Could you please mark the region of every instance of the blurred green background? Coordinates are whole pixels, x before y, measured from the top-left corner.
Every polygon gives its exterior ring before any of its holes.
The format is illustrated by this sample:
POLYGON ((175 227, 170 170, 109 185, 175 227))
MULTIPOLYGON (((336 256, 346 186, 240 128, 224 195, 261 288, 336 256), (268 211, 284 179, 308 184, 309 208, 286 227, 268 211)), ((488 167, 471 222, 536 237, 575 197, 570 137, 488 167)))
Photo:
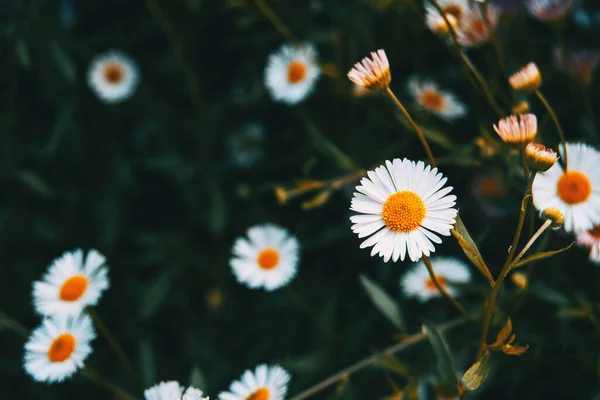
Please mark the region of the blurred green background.
MULTIPOLYGON (((441 169, 455 188, 462 217, 495 275, 500 269, 514 229, 524 183, 513 158, 482 157, 474 139, 498 121, 476 86, 472 86, 448 46, 425 28, 421 2, 406 0, 317 0, 268 2, 296 37, 314 43, 330 74, 321 78, 313 95, 295 108, 273 102, 264 89, 263 74, 267 56, 285 42, 252 0, 209 0, 85 1, 3 0, 0 4, 0 251, 1 257, 0 310, 32 330, 40 322, 31 305, 31 287, 52 260, 67 250, 95 248, 107 256, 111 286, 96 308, 140 372, 141 384, 129 377, 103 338, 96 339, 88 365, 141 398, 142 389, 163 380, 177 379, 186 386, 191 379, 213 398, 243 373, 261 363, 279 363, 293 374, 288 394, 293 395, 342 368, 397 341, 395 328, 379 313, 359 283, 359 274, 366 274, 398 301, 410 333, 418 332, 424 319, 440 324, 457 316, 451 305, 439 299, 423 304, 403 297, 397 282, 410 263, 385 264, 358 247, 360 242, 349 228, 349 203, 355 182, 347 184, 319 208, 304 211, 300 204, 310 196, 279 204, 273 192, 276 184, 291 188, 298 179, 333 179, 350 173, 332 154, 327 143, 334 143, 361 168, 370 168, 394 157, 426 158, 417 139, 387 100, 376 96, 354 99, 345 72, 372 49, 384 48, 392 65, 392 87, 418 120, 439 138, 432 145, 441 169), (232 242, 251 225, 268 222, 282 225, 298 236, 302 246, 299 273, 289 286, 271 293, 239 286, 228 265, 232 242), (110 49, 122 50, 138 62, 142 81, 133 99, 114 105, 102 103, 88 87, 85 73, 93 56, 110 49), (451 125, 415 110, 404 85, 410 75, 430 78, 452 91, 469 106, 470 116, 451 125), (228 137, 252 122, 265 126, 264 157, 250 168, 237 168, 227 147, 228 137), (495 171, 503 195, 486 196, 476 182, 495 171), (500 209, 499 215, 489 216, 489 206, 500 209)), ((520 343, 532 346, 523 357, 497 356, 493 377, 474 397, 485 399, 592 399, 599 394, 600 337, 587 317, 572 318, 565 310, 586 304, 599 313, 600 270, 588 262, 586 250, 576 248, 534 267, 532 279, 540 288, 523 295, 508 281, 500 301, 501 316, 511 315, 520 343)), ((530 61, 538 62, 544 78, 543 90, 558 113, 569 140, 582 140, 598 147, 598 83, 584 89, 553 67, 550 54, 557 41, 552 28, 519 12, 518 1, 503 0, 518 9, 504 17, 497 31, 511 72, 530 61)), ((0 399, 107 399, 112 395, 78 375, 62 384, 35 383, 22 369, 24 339, 7 329, 0 331, 0 399)), ((379 367, 356 373, 338 394, 332 386, 314 399, 381 399, 407 383, 405 378, 379 367)), ((510 112, 510 93, 492 47, 487 44, 468 53, 490 82, 504 111, 510 112)), ((446 334, 460 372, 473 363, 481 323, 469 323, 446 334)), ((584 27, 571 14, 564 28, 568 48, 600 48, 600 22, 594 18, 584 27)), ((397 355, 416 377, 434 376, 436 359, 426 342, 397 355)), ((487 284, 473 271, 476 282, 465 290, 464 303, 474 312, 481 307, 487 284)), ((538 102, 531 99, 546 144, 556 147, 556 131, 538 102)), ((573 239, 565 234, 551 233, 546 248, 562 248, 573 239)), ((463 256, 451 237, 435 251, 440 254, 463 256)), ((593 16, 600 6, 592 0, 576 4, 593 16)))

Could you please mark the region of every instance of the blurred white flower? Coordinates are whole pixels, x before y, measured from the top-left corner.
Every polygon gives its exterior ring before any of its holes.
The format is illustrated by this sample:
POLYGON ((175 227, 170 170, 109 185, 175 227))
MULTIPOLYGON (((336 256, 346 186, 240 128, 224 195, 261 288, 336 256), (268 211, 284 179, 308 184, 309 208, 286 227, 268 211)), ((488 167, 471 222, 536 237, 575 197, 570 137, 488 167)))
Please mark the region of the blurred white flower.
POLYGON ((437 84, 429 80, 421 80, 414 77, 409 79, 408 86, 409 91, 418 105, 423 109, 445 120, 450 121, 465 116, 467 112, 466 106, 459 101, 453 93, 440 89, 437 84))
MULTIPOLYGON (((471 281, 471 274, 467 265, 459 259, 447 257, 434 257, 430 260, 435 273, 436 279, 441 287, 454 297, 460 294, 459 290, 453 286, 454 283, 461 284, 467 283, 471 281)), ((401 285, 405 294, 409 297, 415 297, 422 302, 426 301, 432 298, 441 297, 441 293, 437 288, 431 278, 423 261, 421 261, 409 269, 402 278, 401 285)))
POLYGON ((145 390, 144 395, 145 400, 209 400, 209 397, 203 397, 203 392, 200 390, 189 386, 184 393, 184 388, 176 381, 170 381, 166 382, 162 382, 145 390))
POLYGON ((88 82, 91 88, 99 98, 107 103, 115 103, 123 101, 131 97, 135 92, 139 83, 139 73, 138 68, 134 61, 128 56, 121 52, 115 51, 110 51, 99 55, 94 58, 89 69, 88 76, 88 82))
POLYGON ((218 397, 219 400, 283 400, 286 394, 290 376, 288 372, 279 366, 275 365, 274 366, 260 365, 256 368, 254 373, 250 370, 246 370, 239 381, 236 381, 231 384, 228 392, 221 392, 218 397))
POLYGON ((581 246, 586 247, 590 250, 589 257, 590 261, 596 264, 600 264, 600 224, 597 224, 591 229, 582 232, 577 235, 577 243, 581 246))

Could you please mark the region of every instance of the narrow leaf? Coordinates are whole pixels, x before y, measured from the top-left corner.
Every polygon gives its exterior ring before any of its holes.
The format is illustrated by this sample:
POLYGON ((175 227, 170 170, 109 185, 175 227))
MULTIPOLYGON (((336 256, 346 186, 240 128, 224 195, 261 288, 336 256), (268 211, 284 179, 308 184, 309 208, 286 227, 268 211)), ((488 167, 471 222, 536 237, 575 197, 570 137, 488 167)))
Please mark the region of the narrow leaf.
POLYGON ((74 82, 76 77, 76 72, 74 64, 68 56, 60 46, 56 42, 52 42, 49 47, 50 52, 54 60, 58 66, 67 82, 74 82))
POLYGON ((481 386, 489 376, 491 371, 490 354, 487 350, 477 362, 472 365, 465 373, 461 379, 461 383, 463 387, 469 391, 475 390, 481 386))
POLYGON ((565 306, 570 303, 570 299, 565 295, 550 287, 540 283, 536 283, 531 286, 531 293, 537 297, 547 302, 557 305, 561 306, 565 306))
POLYGON ((477 247, 477 246, 471 237, 463 223, 459 215, 457 215, 454 227, 451 232, 458 242, 463 251, 476 268, 477 267, 488 280, 492 287, 494 284, 494 280, 477 247))
POLYGON ((576 243, 572 241, 572 243, 565 247, 561 249, 557 250, 544 252, 532 255, 521 260, 515 265, 511 269, 511 270, 525 265, 531 262, 540 260, 548 258, 568 250, 576 243))
POLYGON ((50 198, 54 197, 54 192, 47 182, 39 175, 37 173, 25 170, 21 170, 16 173, 16 179, 27 187, 35 193, 44 198, 50 198))
POLYGON ((436 326, 429 322, 425 322, 422 327, 422 330, 432 347, 437 359, 437 364, 440 375, 440 383, 443 387, 456 389, 458 386, 458 381, 454 365, 453 359, 446 341, 436 326))
POLYGON ((507 321, 503 327, 501 329, 497 335, 495 341, 489 346, 493 348, 498 347, 504 344, 511 334, 512 332, 512 323, 510 317, 509 317, 507 321))
POLYGON ((337 163, 339 167, 343 168, 349 171, 354 171, 359 169, 347 154, 346 154, 337 146, 323 135, 314 124, 310 122, 306 122, 307 130, 308 128, 309 137, 317 149, 324 154, 331 157, 337 163))
POLYGON ((366 276, 361 274, 360 279, 361 284, 374 304, 385 317, 397 328, 402 331, 404 331, 405 327, 400 308, 398 306, 394 300, 377 284, 366 276))
POLYGON ((208 388, 206 384, 206 380, 204 374, 198 366, 194 366, 190 372, 190 375, 188 381, 188 385, 201 390, 205 393, 208 392, 208 388))
POLYGON ((157 379, 157 366, 155 354, 153 347, 151 343, 148 339, 143 339, 138 343, 140 374, 145 385, 145 386, 149 386, 155 384, 157 379))

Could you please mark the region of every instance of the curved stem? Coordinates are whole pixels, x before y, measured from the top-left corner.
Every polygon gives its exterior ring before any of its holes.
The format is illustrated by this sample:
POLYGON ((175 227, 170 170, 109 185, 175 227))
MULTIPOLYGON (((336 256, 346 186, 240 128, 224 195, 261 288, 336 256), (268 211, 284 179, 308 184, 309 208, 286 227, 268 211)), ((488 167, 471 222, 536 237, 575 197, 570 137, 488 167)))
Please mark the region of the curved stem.
POLYGON ((81 370, 81 374, 88 379, 98 385, 103 387, 109 391, 117 398, 123 400, 138 400, 138 398, 131 394, 104 378, 97 372, 87 367, 85 367, 81 370))
MULTIPOLYGON (((364 368, 368 366, 376 364, 380 359, 380 354, 378 354, 365 358, 341 370, 291 398, 290 400, 302 400, 306 399, 346 378, 364 368)), ((386 348, 381 352, 385 355, 390 356, 411 346, 424 340, 426 337, 424 333, 420 333, 405 337, 402 341, 386 348)), ((443 333, 470 321, 471 319, 464 317, 459 317, 438 327, 439 331, 443 333)))
POLYGON ((414 121, 408 112, 397 98, 389 87, 386 87, 386 92, 400 110, 411 126, 419 138, 427 154, 432 168, 436 168, 436 162, 431 150, 423 133, 416 123, 414 121))
POLYGON ((435 274, 430 260, 427 256, 423 255, 423 260, 426 266, 431 279, 438 291, 454 305, 460 312, 464 317, 470 318, 470 315, 466 309, 451 295, 440 285, 435 274))
POLYGON ((564 152, 565 168, 565 173, 568 169, 568 157, 566 145, 566 141, 564 136, 563 131, 557 117, 552 108, 548 102, 542 94, 539 89, 536 89, 535 93, 549 113, 555 125, 560 137, 561 143, 563 147, 564 152))
POLYGON ((524 255, 527 251, 539 237, 551 224, 553 222, 548 218, 544 223, 538 230, 531 238, 524 247, 521 251, 514 259, 510 264, 508 269, 509 271, 515 267, 518 262, 524 255))
POLYGON ((272 24, 275 28, 284 38, 290 42, 294 43, 298 42, 293 35, 288 27, 282 22, 278 16, 268 4, 263 0, 254 0, 254 2, 261 12, 272 24))

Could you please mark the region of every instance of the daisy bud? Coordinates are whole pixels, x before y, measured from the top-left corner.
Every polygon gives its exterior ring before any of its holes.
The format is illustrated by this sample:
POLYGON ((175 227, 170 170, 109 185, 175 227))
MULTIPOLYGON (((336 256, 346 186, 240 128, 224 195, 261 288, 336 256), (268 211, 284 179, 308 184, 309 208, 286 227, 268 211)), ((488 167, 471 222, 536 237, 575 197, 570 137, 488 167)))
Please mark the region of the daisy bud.
POLYGON ((546 208, 542 213, 542 218, 553 221, 552 222, 552 227, 554 228, 558 228, 562 226, 564 222, 564 216, 562 212, 558 209, 556 208, 546 208))
POLYGON ((514 285, 521 289, 527 289, 528 285, 528 279, 527 275, 521 272, 515 272, 511 274, 510 278, 514 285))
POLYGON ((528 113, 530 109, 530 106, 528 102, 526 101, 521 101, 512 108, 513 115, 514 114, 521 114, 528 113))
POLYGON ((526 146, 525 153, 526 157, 526 161, 529 167, 535 170, 544 172, 551 168, 555 164, 558 159, 558 154, 553 150, 542 145, 538 143, 531 142, 526 146))
POLYGON ((538 89, 541 85, 542 81, 541 74, 536 64, 531 62, 509 77, 509 83, 514 90, 521 91, 534 91, 538 89))
POLYGON ((521 146, 533 141, 537 133, 537 117, 533 114, 522 114, 517 116, 513 115, 502 119, 498 122, 498 125, 494 125, 494 128, 500 137, 506 144, 516 146, 521 146))
POLYGON ((379 88, 380 89, 384 89, 388 87, 391 81, 391 74, 388 60, 384 50, 381 49, 376 52, 371 52, 371 59, 365 58, 360 62, 355 64, 353 68, 347 74, 348 78, 354 83, 369 89, 379 88))

